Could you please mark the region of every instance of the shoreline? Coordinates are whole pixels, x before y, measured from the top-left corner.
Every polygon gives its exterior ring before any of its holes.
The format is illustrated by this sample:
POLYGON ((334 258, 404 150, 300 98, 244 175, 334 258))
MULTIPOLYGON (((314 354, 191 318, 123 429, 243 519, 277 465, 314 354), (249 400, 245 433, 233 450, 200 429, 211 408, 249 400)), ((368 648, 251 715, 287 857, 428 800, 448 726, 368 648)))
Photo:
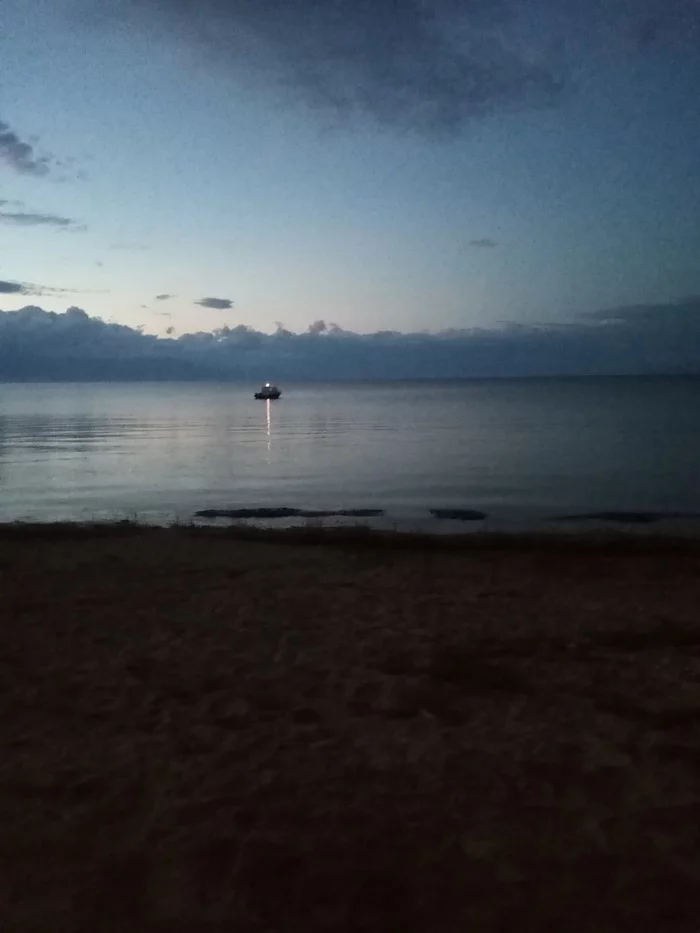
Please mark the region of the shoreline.
POLYGON ((174 528, 248 529, 271 533, 358 534, 375 534, 385 537, 422 537, 440 538, 508 536, 517 537, 537 536, 569 538, 584 535, 700 539, 700 512, 644 509, 609 509, 600 511, 486 510, 470 507, 416 508, 320 508, 281 506, 242 506, 233 508, 210 508, 162 511, 152 509, 95 511, 88 510, 52 511, 41 514, 0 512, 0 527, 70 525, 86 527, 128 525, 150 528, 174 528))
POLYGON ((408 536, 363 530, 154 527, 124 523, 0 525, 0 822, 0 893, 6 929, 22 933, 87 933, 99 929, 153 933, 222 931, 306 933, 506 931, 593 933, 687 933, 695 928, 700 907, 697 825, 700 820, 700 541, 633 534, 408 536))
POLYGON ((628 526, 605 523, 559 525, 547 522, 534 527, 525 526, 512 530, 471 527, 466 531, 398 529, 394 527, 378 527, 370 522, 327 524, 320 522, 295 523, 243 520, 221 523, 192 521, 152 524, 129 519, 98 521, 0 521, 0 540, 84 540, 165 534, 296 547, 322 547, 367 550, 415 550, 459 552, 486 550, 551 549, 577 550, 581 549, 623 551, 675 550, 700 551, 700 528, 693 527, 690 534, 677 534, 678 529, 633 523, 628 526))

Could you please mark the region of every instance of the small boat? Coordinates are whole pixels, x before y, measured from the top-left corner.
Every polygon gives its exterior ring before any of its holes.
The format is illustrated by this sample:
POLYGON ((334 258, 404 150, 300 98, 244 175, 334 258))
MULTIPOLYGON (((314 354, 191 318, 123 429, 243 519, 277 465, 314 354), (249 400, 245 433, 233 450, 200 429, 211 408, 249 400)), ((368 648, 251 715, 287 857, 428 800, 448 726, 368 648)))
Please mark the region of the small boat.
POLYGON ((282 393, 276 386, 266 383, 261 389, 260 391, 254 394, 254 399, 267 400, 279 399, 282 393))

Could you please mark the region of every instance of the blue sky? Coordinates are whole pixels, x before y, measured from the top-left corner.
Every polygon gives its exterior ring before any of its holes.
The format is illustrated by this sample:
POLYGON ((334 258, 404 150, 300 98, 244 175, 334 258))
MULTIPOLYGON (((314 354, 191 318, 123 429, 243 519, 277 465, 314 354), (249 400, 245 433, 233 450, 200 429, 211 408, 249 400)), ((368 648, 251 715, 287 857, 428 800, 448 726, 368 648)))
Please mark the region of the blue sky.
POLYGON ((447 86, 432 83, 430 48, 416 30, 415 3, 357 2, 358 15, 339 27, 312 13, 310 0, 201 0, 196 21, 187 18, 182 0, 4 0, 0 44, 0 202, 0 280, 39 287, 0 296, 5 312, 33 303, 54 312, 76 304, 91 314, 162 336, 243 324, 271 333, 277 321, 298 332, 319 318, 361 333, 379 330, 415 331, 566 321, 599 309, 662 303, 700 293, 700 143, 698 31, 700 8, 694 0, 615 0, 587 5, 535 0, 526 20, 510 17, 508 5, 480 0, 481 12, 465 16, 459 0, 430 0, 442 19, 486 35, 479 52, 484 107, 464 106, 447 86), (32 147, 32 159, 47 156, 46 171, 24 172, 1 146, 4 135, 32 147), (195 304, 206 296, 229 300, 233 307, 218 309, 195 304), (355 81, 354 106, 335 98, 355 81), (407 62, 394 72, 396 48, 405 49, 407 62), (510 84, 500 96, 494 79, 507 73, 510 84), (437 100, 437 124, 423 115, 437 100), (409 96, 395 97, 398 73, 409 96), (504 47, 488 51, 493 36, 501 36, 504 47), (301 78, 300 54, 313 77, 301 78))

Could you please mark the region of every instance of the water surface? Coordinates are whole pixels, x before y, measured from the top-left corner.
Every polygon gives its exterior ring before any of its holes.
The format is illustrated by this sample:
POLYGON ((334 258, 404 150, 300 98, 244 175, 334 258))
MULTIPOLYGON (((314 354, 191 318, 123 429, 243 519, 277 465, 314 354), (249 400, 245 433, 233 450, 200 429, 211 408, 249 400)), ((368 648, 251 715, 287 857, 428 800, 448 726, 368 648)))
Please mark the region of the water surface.
POLYGON ((700 511, 700 379, 672 378, 587 379, 283 386, 283 399, 269 403, 252 399, 256 386, 229 384, 5 384, 0 387, 0 519, 79 519, 135 517, 148 522, 188 519, 199 509, 274 506, 326 509, 384 508, 396 521, 419 517, 432 507, 482 509, 495 519, 534 520, 556 514, 611 510, 700 511))

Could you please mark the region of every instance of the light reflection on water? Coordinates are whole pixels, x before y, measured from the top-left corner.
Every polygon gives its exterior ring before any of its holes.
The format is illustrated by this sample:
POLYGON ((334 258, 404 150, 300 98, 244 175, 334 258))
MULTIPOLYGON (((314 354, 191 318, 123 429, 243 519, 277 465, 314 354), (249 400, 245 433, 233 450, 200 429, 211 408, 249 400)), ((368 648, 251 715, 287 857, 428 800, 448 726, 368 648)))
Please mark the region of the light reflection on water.
POLYGON ((267 460, 268 464, 270 463, 271 447, 271 441, 272 437, 271 430, 271 402, 268 398, 266 401, 267 435, 267 451, 268 455, 267 460))
POLYGON ((589 380, 305 386, 285 386, 281 401, 254 401, 250 386, 207 384, 0 385, 0 518, 75 518, 138 515, 149 521, 188 518, 200 507, 293 506, 308 508, 388 508, 395 516, 416 514, 428 508, 462 507, 515 515, 607 509, 699 510, 700 433, 697 429, 700 380, 666 379, 589 380))

